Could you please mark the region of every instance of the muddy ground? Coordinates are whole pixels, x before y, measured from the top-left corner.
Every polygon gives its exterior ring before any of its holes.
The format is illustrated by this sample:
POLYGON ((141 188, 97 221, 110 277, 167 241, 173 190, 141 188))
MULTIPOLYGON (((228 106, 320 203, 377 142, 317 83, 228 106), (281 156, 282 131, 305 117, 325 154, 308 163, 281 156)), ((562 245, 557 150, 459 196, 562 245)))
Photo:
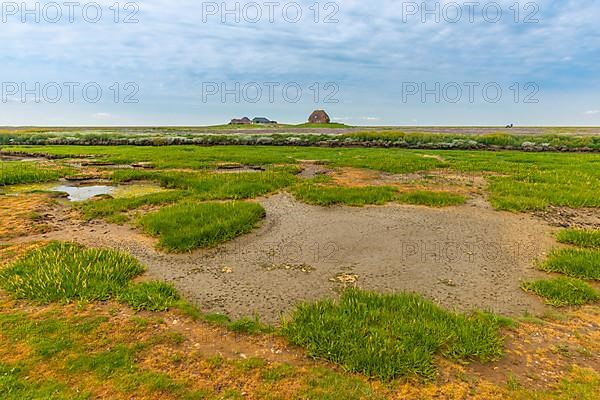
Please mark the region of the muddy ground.
POLYGON ((352 285, 383 292, 416 291, 450 309, 467 310, 478 308, 512 316, 522 315, 524 310, 537 315, 546 309, 538 298, 525 293, 519 287, 521 281, 543 275, 534 269, 535 260, 541 258, 555 244, 552 233, 554 228, 534 216, 493 211, 485 202, 474 201, 464 206, 441 209, 391 204, 386 206, 357 208, 343 207, 315 207, 298 202, 290 195, 282 193, 259 200, 267 211, 267 216, 261 227, 252 233, 211 250, 198 251, 188 254, 167 254, 155 249, 156 241, 127 226, 110 225, 103 222, 81 222, 67 204, 55 205, 45 217, 56 231, 22 239, 26 241, 34 239, 74 240, 86 245, 128 250, 148 267, 148 278, 171 281, 186 297, 207 312, 222 312, 234 318, 257 315, 265 322, 277 323, 282 315, 292 310, 298 302, 336 296, 344 286, 352 285))

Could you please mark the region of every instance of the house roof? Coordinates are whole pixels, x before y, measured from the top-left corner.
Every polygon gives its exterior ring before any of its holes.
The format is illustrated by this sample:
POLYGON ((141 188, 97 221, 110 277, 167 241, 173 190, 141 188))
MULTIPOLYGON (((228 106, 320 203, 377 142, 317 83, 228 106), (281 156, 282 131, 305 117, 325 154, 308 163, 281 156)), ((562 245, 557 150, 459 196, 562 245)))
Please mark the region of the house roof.
POLYGON ((271 123, 272 121, 264 117, 255 117, 252 121, 256 123, 271 123))

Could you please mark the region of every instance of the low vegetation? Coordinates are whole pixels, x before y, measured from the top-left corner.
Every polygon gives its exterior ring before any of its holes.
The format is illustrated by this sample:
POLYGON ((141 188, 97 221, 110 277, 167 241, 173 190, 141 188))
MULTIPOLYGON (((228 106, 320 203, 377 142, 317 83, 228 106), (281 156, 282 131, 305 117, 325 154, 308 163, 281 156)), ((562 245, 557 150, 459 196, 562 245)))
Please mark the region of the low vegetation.
MULTIPOLYGON (((211 147, 189 146, 146 147, 140 146, 79 146, 23 147, 3 148, 3 151, 22 151, 40 154, 49 153, 61 157, 83 155, 93 156, 118 164, 130 164, 136 162, 150 162, 156 169, 214 169, 223 163, 270 167, 282 165, 293 167, 301 160, 317 160, 331 167, 347 167, 362 168, 398 174, 428 171, 444 168, 466 174, 485 175, 489 182, 488 188, 490 201, 497 209, 512 211, 541 211, 551 206, 582 207, 600 207, 600 198, 597 194, 597 183, 600 179, 600 154, 556 153, 533 153, 514 151, 492 152, 474 151, 420 150, 368 148, 331 148, 276 146, 217 146, 211 147)), ((242 189, 232 187, 221 191, 219 179, 233 178, 211 178, 197 189, 206 200, 260 195, 287 185, 294 176, 279 177, 285 181, 271 186, 258 182, 261 186, 260 190, 253 190, 246 194, 245 184, 241 184, 242 189)), ((177 187, 194 186, 177 180, 181 177, 171 170, 162 180, 177 187)), ((127 174, 150 177, 160 171, 131 171, 116 179, 125 179, 127 174)), ((502 144, 503 138, 489 136, 484 140, 502 144)), ((584 140, 599 140, 596 136, 584 140)))
POLYGON ((56 302, 85 301, 107 300, 113 298, 127 287, 131 279, 143 272, 144 268, 133 257, 113 251, 106 250, 86 249, 76 244, 55 242, 43 248, 31 252, 8 268, 0 271, 0 285, 6 290, 17 298, 32 300, 42 303, 56 302))
POLYGON ((580 280, 563 277, 553 279, 525 282, 522 286, 524 290, 537 294, 544 299, 547 304, 557 307, 581 305, 592 303, 600 300, 600 293, 590 285, 580 280))
POLYGON ((62 303, 104 301, 114 299, 128 304, 137 310, 162 311, 174 306, 179 298, 174 288, 167 284, 158 282, 132 283, 132 279, 141 274, 145 269, 137 260, 129 255, 110 250, 87 249, 77 244, 61 242, 53 242, 41 248, 32 250, 16 262, 0 271, 0 286, 17 299, 24 299, 43 304, 58 302, 62 303))
POLYGON ((37 163, 31 162, 6 162, 0 161, 0 186, 14 185, 19 184, 26 184, 47 182, 56 180, 65 174, 63 170, 55 168, 47 168, 39 166, 37 163))
POLYGON ((558 241, 565 244, 569 244, 584 248, 600 249, 600 230, 587 230, 571 229, 567 229, 559 232, 557 236, 558 241))
POLYGON ((548 257, 539 267, 546 272, 554 272, 563 274, 571 277, 592 280, 600 280, 600 250, 588 249, 556 249, 551 252, 548 257))
POLYGON ((265 211, 261 204, 246 202, 212 203, 185 202, 176 205, 164 208, 156 212, 148 214, 140 218, 139 224, 145 231, 151 235, 159 237, 159 246, 164 249, 175 252, 184 252, 199 248, 211 247, 252 231, 265 215, 265 211))
POLYGON ((314 205, 325 206, 337 205, 341 204, 351 206, 378 205, 384 204, 393 200, 397 193, 397 188, 380 186, 366 187, 349 187, 329 186, 307 183, 295 187, 292 191, 296 198, 306 203, 314 205))
POLYGON ((121 223, 129 220, 124 213, 133 210, 148 206, 158 206, 175 203, 186 197, 187 193, 183 191, 174 190, 135 197, 121 198, 111 198, 88 201, 84 202, 77 206, 82 212, 84 218, 88 220, 102 218, 113 223, 121 223))
POLYGON ((465 196, 455 193, 435 191, 424 191, 421 190, 417 191, 410 191, 401 193, 396 196, 396 200, 402 203, 416 205, 422 205, 432 207, 442 207, 462 205, 466 202, 465 196))
POLYGON ((347 370, 387 380, 398 376, 415 375, 432 378, 435 374, 434 356, 438 354, 452 359, 490 361, 502 355, 503 340, 499 334, 500 321, 493 316, 481 314, 467 316, 446 311, 417 295, 408 294, 383 295, 352 289, 346 291, 338 302, 327 300, 301 305, 283 325, 282 332, 293 343, 305 347, 311 356, 325 359, 341 365, 347 370))
POLYGON ((156 281, 144 282, 130 285, 127 289, 121 292, 118 296, 118 300, 127 304, 135 310, 139 311, 143 310, 150 311, 164 311, 179 304, 180 297, 175 288, 171 285, 164 282, 156 281))
POLYGON ((281 168, 279 169, 253 173, 220 173, 176 172, 121 170, 115 171, 112 178, 117 182, 127 182, 143 180, 149 180, 158 182, 165 188, 182 189, 191 192, 197 200, 236 200, 253 198, 273 192, 290 185, 295 182, 295 168, 281 168))

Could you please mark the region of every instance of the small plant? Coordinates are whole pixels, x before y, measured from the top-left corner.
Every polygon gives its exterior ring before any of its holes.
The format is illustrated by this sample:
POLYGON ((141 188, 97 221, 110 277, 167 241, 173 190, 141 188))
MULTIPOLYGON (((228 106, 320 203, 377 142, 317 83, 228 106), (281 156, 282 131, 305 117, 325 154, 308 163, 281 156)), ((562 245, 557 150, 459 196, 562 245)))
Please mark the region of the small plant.
POLYGON ((549 280, 542 280, 526 282, 522 285, 523 289, 536 294, 543 298, 547 304, 558 307, 573 305, 582 305, 594 302, 600 300, 600 293, 590 285, 577 279, 561 277, 549 280))
POLYGON ((571 277, 592 280, 600 280, 600 250, 590 249, 559 249, 551 252, 547 260, 540 265, 540 269, 549 272, 555 272, 564 274, 571 277))

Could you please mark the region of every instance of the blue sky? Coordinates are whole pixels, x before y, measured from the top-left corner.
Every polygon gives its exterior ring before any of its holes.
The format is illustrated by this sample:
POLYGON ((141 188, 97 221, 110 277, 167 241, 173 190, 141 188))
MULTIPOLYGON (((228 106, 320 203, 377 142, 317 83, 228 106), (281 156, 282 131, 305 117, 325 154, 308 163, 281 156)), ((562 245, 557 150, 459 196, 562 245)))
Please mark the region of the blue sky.
POLYGON ((2 74, 2 101, 0 105, 0 125, 203 125, 223 123, 236 116, 264 116, 284 122, 303 122, 313 109, 324 108, 339 122, 366 125, 600 125, 600 0, 518 2, 519 16, 515 16, 514 0, 486 2, 468 7, 463 1, 426 1, 430 11, 438 4, 439 12, 423 16, 421 2, 345 0, 341 2, 283 1, 269 8, 264 1, 216 2, 149 0, 124 7, 126 2, 120 3, 119 22, 115 24, 114 0, 102 1, 102 17, 94 24, 95 7, 88 6, 85 20, 82 6, 73 9, 73 22, 68 21, 69 8, 57 2, 63 18, 53 23, 57 11, 45 2, 26 2, 31 11, 39 3, 39 22, 35 22, 36 13, 24 15, 20 0, 13 9, 3 3, 0 37, 0 70, 2 74), (83 85, 103 90, 96 103, 82 96, 83 85), (231 11, 239 3, 239 11, 222 16, 224 2, 231 11), (76 83, 71 103, 67 82, 76 83), (123 19, 133 12, 136 23, 124 23, 123 19), (137 103, 123 102, 129 93, 137 103), (458 18, 455 5, 461 5, 462 16, 458 18), (57 83, 63 93, 54 91, 57 83))

